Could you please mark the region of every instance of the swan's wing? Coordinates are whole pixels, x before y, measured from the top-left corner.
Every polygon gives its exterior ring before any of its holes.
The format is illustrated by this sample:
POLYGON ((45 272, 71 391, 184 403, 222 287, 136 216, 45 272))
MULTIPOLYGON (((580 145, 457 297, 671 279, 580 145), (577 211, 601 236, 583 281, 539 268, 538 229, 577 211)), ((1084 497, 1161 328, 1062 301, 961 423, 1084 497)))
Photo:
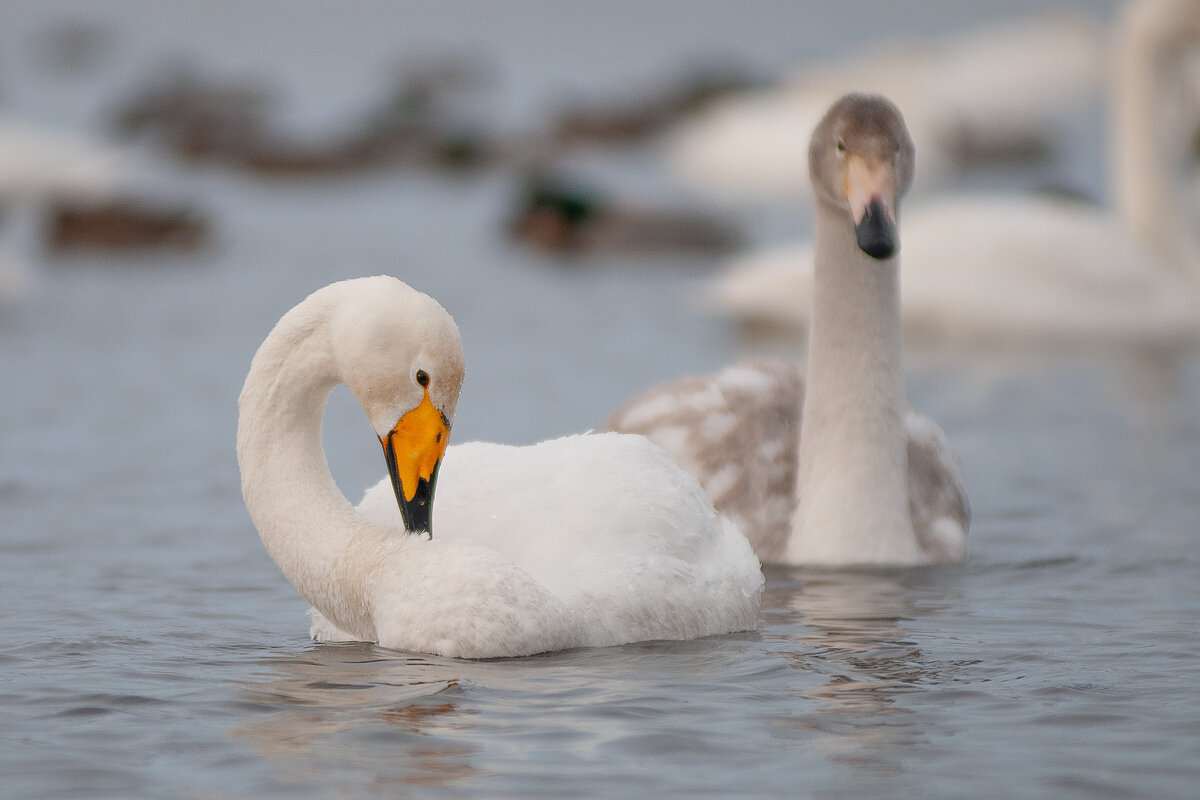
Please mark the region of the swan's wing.
POLYGON ((778 560, 785 546, 793 513, 796 479, 799 417, 804 385, 799 368, 784 362, 763 360, 740 363, 711 376, 689 377, 656 386, 624 404, 609 416, 606 425, 611 430, 645 435, 700 481, 716 508, 738 526, 762 561, 778 560))
MULTIPOLYGON (((561 613, 570 619, 540 623, 534 627, 577 631, 577 639, 547 640, 544 650, 577 645, 600 646, 653 639, 677 639, 753 628, 763 579, 759 564, 743 535, 727 520, 719 518, 699 483, 644 437, 607 433, 576 435, 520 447, 474 442, 449 447, 439 474, 431 546, 443 563, 418 570, 422 576, 440 577, 435 586, 401 588, 402 592, 431 597, 437 592, 504 599, 487 609, 456 612, 464 619, 517 616, 513 624, 561 613)), ((386 480, 368 493, 359 511, 385 521, 399 516, 386 480)), ((337 636, 320 627, 314 615, 314 635, 337 636)), ((487 643, 491 652, 502 652, 501 644, 487 643)))
POLYGON ((910 507, 913 525, 923 550, 933 556, 935 561, 958 561, 965 557, 965 538, 970 519, 970 510, 963 483, 960 463, 939 426, 929 418, 910 410, 907 416, 910 507))

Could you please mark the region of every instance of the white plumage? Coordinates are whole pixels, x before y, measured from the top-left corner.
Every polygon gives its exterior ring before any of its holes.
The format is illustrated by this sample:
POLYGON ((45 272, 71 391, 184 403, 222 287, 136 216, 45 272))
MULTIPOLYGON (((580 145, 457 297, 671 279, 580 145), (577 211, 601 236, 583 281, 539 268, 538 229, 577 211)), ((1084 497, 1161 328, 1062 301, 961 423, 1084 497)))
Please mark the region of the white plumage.
POLYGON ((320 445, 320 423, 329 390, 343 380, 359 399, 381 438, 422 397, 413 372, 424 373, 430 400, 451 421, 462 375, 461 345, 452 319, 436 302, 392 278, 378 277, 334 284, 313 294, 281 319, 255 357, 240 400, 238 452, 247 507, 270 554, 293 585, 314 606, 312 632, 318 640, 367 640, 393 648, 472 658, 522 655, 581 646, 604 646, 651 639, 681 639, 754 628, 763 580, 756 557, 734 525, 717 514, 697 483, 643 437, 608 434, 572 436, 524 448, 472 442, 447 449, 437 477, 433 537, 406 533, 389 480, 370 490, 355 510, 333 485, 320 445))

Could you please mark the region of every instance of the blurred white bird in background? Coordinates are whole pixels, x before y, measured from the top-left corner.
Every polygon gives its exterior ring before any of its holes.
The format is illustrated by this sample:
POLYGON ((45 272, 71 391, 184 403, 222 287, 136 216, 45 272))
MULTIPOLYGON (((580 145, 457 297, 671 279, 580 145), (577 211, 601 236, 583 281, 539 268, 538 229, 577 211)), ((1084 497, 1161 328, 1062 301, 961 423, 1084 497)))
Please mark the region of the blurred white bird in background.
MULTIPOLYGON (((117 196, 126 167, 125 158, 119 148, 24 119, 8 111, 0 111, 0 207, 7 215, 16 207, 32 205, 38 206, 56 198, 79 202, 96 202, 117 196)), ((8 252, 0 252, 0 302, 12 301, 21 296, 31 283, 31 274, 24 261, 12 253, 11 243, 8 252)), ((12 231, 5 230, 8 239, 12 231)))
MULTIPOLYGON (((1200 337, 1200 115, 1200 0, 1143 0, 1127 7, 1121 17, 1111 80, 1111 208, 1102 210, 1069 197, 955 193, 929 199, 909 211, 904 222, 903 310, 906 333, 920 337, 997 342, 1026 341, 1102 344, 1115 342, 1161 343, 1200 337)), ((747 322, 796 328, 805 325, 812 306, 812 249, 808 242, 741 256, 710 287, 704 302, 722 313, 747 322)))
POLYGON ((885 42, 833 62, 818 62, 797 68, 777 89, 733 95, 716 101, 678 127, 667 140, 668 163, 685 182, 714 197, 737 200, 812 198, 803 139, 835 99, 850 91, 872 91, 890 97, 903 109, 921 160, 914 192, 943 183, 961 162, 981 154, 1000 155, 1044 150, 1061 135, 1063 126, 1092 96, 1102 83, 1104 46, 1103 28, 1079 15, 1060 13, 996 24, 938 42, 885 42))

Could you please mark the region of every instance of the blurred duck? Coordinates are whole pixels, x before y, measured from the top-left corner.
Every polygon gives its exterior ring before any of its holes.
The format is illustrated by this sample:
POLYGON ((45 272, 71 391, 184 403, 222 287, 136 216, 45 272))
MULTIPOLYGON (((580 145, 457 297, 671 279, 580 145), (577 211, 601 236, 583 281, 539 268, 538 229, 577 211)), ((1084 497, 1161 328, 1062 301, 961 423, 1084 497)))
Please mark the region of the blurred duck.
POLYGON ((974 157, 1026 155, 1042 153, 1060 135, 1065 120, 1097 91, 1102 71, 1103 38, 1096 25, 1075 15, 1058 14, 1000 24, 939 43, 894 43, 873 45, 869 51, 831 63, 820 63, 800 68, 777 89, 728 97, 714 102, 681 126, 668 138, 668 156, 674 170, 684 179, 705 192, 731 199, 810 198, 804 154, 795 145, 795 131, 812 129, 832 101, 849 91, 875 91, 892 98, 903 108, 922 163, 917 190, 943 182, 960 162, 974 157))
POLYGON ((576 101, 557 111, 551 126, 554 141, 560 144, 596 143, 603 144, 619 144, 630 143, 662 132, 682 118, 703 108, 716 99, 734 93, 763 88, 765 84, 761 79, 735 66, 714 64, 696 66, 670 85, 637 89, 629 96, 608 101, 587 103, 576 101))
POLYGON ((546 175, 535 175, 527 179, 517 206, 508 223, 510 237, 545 251, 555 253, 662 253, 675 251, 728 254, 744 244, 740 231, 727 219, 693 210, 644 207, 620 203, 582 182, 546 175))
POLYGON ((808 151, 815 197, 816 270, 807 377, 793 363, 759 362, 734 366, 714 376, 688 378, 654 388, 615 411, 607 423, 612 430, 643 434, 662 447, 700 481, 718 509, 738 524, 762 561, 817 566, 912 565, 961 561, 965 556, 969 512, 957 461, 937 424, 909 409, 902 385, 897 212, 913 175, 913 145, 898 109, 881 96, 853 94, 837 101, 814 131, 808 151))
POLYGON ((514 656, 576 647, 613 645, 643 640, 691 638, 754 628, 763 580, 758 561, 733 523, 718 516, 699 485, 643 437, 602 434, 577 435, 522 448, 480 443, 446 447, 465 370, 460 337, 454 321, 437 302, 394 278, 381 276, 331 284, 308 297, 279 320, 254 357, 239 400, 237 452, 245 504, 272 559, 313 609, 312 635, 320 641, 349 640, 376 642, 386 647, 470 658, 514 656), (358 398, 382 445, 390 474, 354 509, 335 485, 323 454, 321 424, 328 395, 341 382, 358 398), (436 487, 437 536, 431 535, 436 487))
POLYGON ((122 196, 103 202, 54 202, 48 210, 45 226, 45 240, 49 250, 57 252, 88 250, 125 251, 146 248, 192 251, 207 245, 211 239, 211 223, 206 215, 191 207, 160 201, 152 201, 122 196))
MULTIPOLYGON (((1063 196, 947 195, 913 209, 905 219, 904 318, 906 332, 916 337, 986 342, 1038 341, 1071 344, 1149 344, 1193 340, 1200 334, 1200 153, 1195 152, 1200 126, 1200 0, 1143 0, 1128 6, 1120 21, 1120 36, 1112 87, 1112 210, 1106 211, 1063 196)), ((812 244, 801 244, 753 254, 734 263, 713 285, 709 300, 721 312, 751 323, 793 327, 805 326, 814 306, 812 244)))
POLYGON ((375 107, 343 130, 315 134, 292 131, 281 125, 273 112, 273 92, 254 80, 215 80, 181 63, 157 70, 153 81, 133 90, 114 112, 115 127, 126 134, 147 134, 181 158, 190 161, 216 161, 265 176, 303 176, 337 174, 407 165, 456 169, 485 165, 499 155, 487 137, 458 110, 457 93, 474 80, 472 66, 449 63, 398 75, 375 107))

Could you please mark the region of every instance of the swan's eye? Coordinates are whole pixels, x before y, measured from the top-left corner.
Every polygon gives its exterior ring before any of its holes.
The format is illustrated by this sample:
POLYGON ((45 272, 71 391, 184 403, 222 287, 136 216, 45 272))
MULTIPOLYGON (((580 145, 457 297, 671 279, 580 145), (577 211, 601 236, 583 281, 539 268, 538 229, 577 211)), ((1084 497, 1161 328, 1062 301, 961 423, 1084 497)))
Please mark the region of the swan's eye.
POLYGON ((843 140, 839 138, 836 143, 835 147, 837 154, 844 154, 846 151, 846 146, 843 140))
POLYGON ((423 387, 429 386, 430 378, 427 372, 421 369, 417 369, 415 376, 416 382, 423 387))

